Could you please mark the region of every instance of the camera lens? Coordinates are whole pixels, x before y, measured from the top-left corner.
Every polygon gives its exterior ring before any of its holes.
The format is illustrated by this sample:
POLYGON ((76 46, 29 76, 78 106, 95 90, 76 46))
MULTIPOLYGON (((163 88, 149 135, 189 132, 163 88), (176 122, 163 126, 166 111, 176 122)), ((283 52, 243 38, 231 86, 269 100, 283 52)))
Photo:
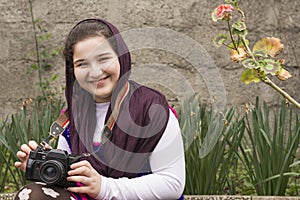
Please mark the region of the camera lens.
POLYGON ((61 162, 60 162, 56 160, 50 160, 43 163, 40 168, 40 177, 42 181, 48 184, 55 184, 59 182, 64 176, 65 172, 64 167, 61 162))

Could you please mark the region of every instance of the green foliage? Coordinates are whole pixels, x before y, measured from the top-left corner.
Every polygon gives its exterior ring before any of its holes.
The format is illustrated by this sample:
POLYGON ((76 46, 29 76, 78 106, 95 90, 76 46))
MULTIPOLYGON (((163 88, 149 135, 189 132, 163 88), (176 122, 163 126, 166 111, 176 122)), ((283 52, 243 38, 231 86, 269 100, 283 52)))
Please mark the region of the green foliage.
POLYGON ((264 103, 261 107, 258 99, 253 109, 247 110, 248 114, 243 117, 239 116, 234 108, 228 109, 225 114, 215 113, 213 105, 199 104, 197 99, 192 98, 182 104, 179 110, 180 115, 179 120, 184 140, 186 164, 186 185, 184 193, 191 195, 229 194, 256 195, 295 195, 299 194, 300 182, 299 176, 300 161, 296 156, 297 150, 300 143, 300 120, 297 114, 283 102, 280 107, 275 110, 273 115, 270 114, 268 106, 264 103), (274 116, 274 120, 269 118, 274 116))
POLYGON ((246 117, 247 129, 247 135, 240 147, 241 159, 247 171, 252 184, 255 188, 258 195, 285 195, 288 184, 289 178, 293 176, 299 176, 300 174, 292 171, 292 167, 299 165, 299 162, 294 162, 296 158, 297 149, 300 143, 300 125, 299 116, 293 113, 293 109, 288 109, 286 103, 283 101, 281 107, 276 109, 274 113, 274 124, 272 128, 268 106, 264 103, 261 109, 258 99, 257 99, 255 107, 246 117))
POLYGON ((226 42, 228 39, 228 35, 226 34, 219 34, 215 36, 213 40, 214 44, 218 47, 219 47, 225 43, 226 43, 226 42))
POLYGON ((49 77, 48 72, 53 69, 53 65, 54 61, 61 52, 61 48, 51 48, 50 40, 51 38, 51 33, 48 33, 46 29, 41 25, 42 23, 40 19, 35 19, 33 14, 32 5, 32 0, 28 0, 30 7, 30 11, 32 22, 34 38, 35 49, 27 53, 27 57, 35 62, 30 64, 29 71, 30 73, 37 72, 39 80, 36 84, 37 88, 40 93, 37 98, 46 98, 53 97, 61 95, 63 87, 59 88, 56 86, 54 84, 57 79, 58 75, 55 74, 49 77), (47 75, 43 75, 46 71, 47 75))
MULTIPOLYGON (((0 192, 13 191, 17 190, 26 183, 24 173, 14 167, 14 162, 18 160, 16 156, 17 151, 19 151, 21 144, 27 144, 29 140, 33 139, 38 142, 47 137, 49 133, 49 128, 52 123, 59 115, 65 104, 60 100, 44 100, 31 100, 24 103, 19 113, 13 114, 9 117, 8 117, 0 123, 0 169, 1 175, 0 188, 0 192), (14 186, 14 188, 8 187, 12 185, 14 186)), ((56 144, 54 140, 51 144, 54 148, 56 144)))
POLYGON ((242 82, 243 81, 246 84, 248 84, 252 82, 259 82, 262 80, 257 76, 257 72, 253 69, 247 69, 245 70, 244 70, 240 78, 242 82))
MULTIPOLYGON (((53 83, 57 80, 58 74, 49 75, 49 71, 52 70, 54 61, 61 51, 60 47, 56 49, 50 47, 51 34, 46 31, 43 27, 40 19, 34 19, 32 7, 32 0, 28 0, 30 7, 30 12, 32 23, 34 38, 35 49, 27 53, 26 58, 34 62, 30 64, 29 71, 30 73, 37 72, 39 80, 36 84, 39 94, 34 100, 30 99, 24 102, 19 113, 8 116, 2 121, 0 123, 0 178, 0 193, 5 192, 16 192, 20 187, 26 183, 24 173, 14 167, 14 162, 18 160, 16 154, 22 144, 26 144, 32 139, 38 142, 47 137, 49 133, 49 129, 52 122, 56 120, 65 103, 61 99, 61 92, 64 88, 58 89, 53 83)), ((49 144, 54 147, 56 146, 56 142, 54 141, 49 144)))
POLYGON ((234 193, 235 189, 234 182, 229 181, 229 174, 231 166, 236 162, 236 158, 235 154, 243 136, 245 125, 243 121, 234 116, 234 109, 232 108, 227 111, 225 115, 219 113, 215 113, 213 105, 209 107, 205 104, 198 104, 198 99, 193 98, 183 104, 180 110, 180 124, 182 129, 184 141, 186 160, 186 185, 184 193, 196 195, 203 194, 223 194, 225 186, 228 187, 229 193, 234 193))

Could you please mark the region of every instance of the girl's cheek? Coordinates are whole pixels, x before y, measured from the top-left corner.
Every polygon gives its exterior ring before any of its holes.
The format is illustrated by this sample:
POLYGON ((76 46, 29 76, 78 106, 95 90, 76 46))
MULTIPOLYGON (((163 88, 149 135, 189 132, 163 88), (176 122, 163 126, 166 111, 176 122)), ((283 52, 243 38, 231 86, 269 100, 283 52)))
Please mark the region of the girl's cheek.
POLYGON ((74 72, 75 78, 78 80, 83 80, 84 78, 85 77, 86 77, 88 73, 87 70, 83 69, 76 69, 74 72))

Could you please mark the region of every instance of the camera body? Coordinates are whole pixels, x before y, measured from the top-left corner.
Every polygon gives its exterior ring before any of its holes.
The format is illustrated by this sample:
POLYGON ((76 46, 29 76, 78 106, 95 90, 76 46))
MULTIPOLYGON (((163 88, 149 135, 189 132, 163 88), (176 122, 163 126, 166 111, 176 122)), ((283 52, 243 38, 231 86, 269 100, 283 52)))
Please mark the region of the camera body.
POLYGON ((69 187, 76 186, 76 183, 74 182, 67 181, 68 172, 70 169, 70 165, 74 163, 79 161, 79 156, 74 155, 70 154, 66 151, 58 149, 53 149, 47 150, 38 148, 34 151, 30 152, 29 158, 27 163, 26 168, 25 176, 27 180, 36 181, 40 181, 45 183, 49 185, 54 185, 64 187, 69 187))

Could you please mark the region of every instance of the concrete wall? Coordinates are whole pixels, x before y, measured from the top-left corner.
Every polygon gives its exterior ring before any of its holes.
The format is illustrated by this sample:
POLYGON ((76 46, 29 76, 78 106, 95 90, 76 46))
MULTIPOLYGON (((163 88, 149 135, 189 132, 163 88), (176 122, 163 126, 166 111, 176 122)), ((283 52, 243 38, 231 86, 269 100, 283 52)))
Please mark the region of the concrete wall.
MULTIPOLYGON (((63 47, 64 40, 71 27, 77 22, 85 18, 102 18, 107 19, 117 26, 122 32, 132 52, 133 67, 132 78, 138 81, 162 90, 168 97, 171 102, 175 102, 192 91, 199 93, 205 99, 217 99, 220 104, 241 106, 246 102, 254 102, 257 95, 270 104, 275 104, 279 96, 274 90, 263 84, 255 84, 245 85, 240 82, 239 78, 243 68, 239 65, 230 62, 227 50, 212 45, 212 38, 221 30, 226 31, 225 23, 213 23, 210 18, 212 10, 223 1, 197 0, 102 0, 33 0, 33 13, 35 19, 40 19, 40 25, 45 31, 41 34, 50 33, 51 37, 44 45, 46 49, 55 49, 63 47)), ((0 118, 17 111, 20 107, 23 100, 37 95, 35 85, 38 81, 37 72, 28 73, 29 66, 34 63, 35 57, 29 54, 35 49, 33 30, 31 21, 29 1, 25 0, 0 0, 0 53, 0 84, 0 118)), ((286 67, 294 77, 286 82, 274 81, 300 101, 300 79, 299 59, 300 51, 300 31, 299 16, 300 0, 251 0, 242 2, 241 7, 245 10, 249 34, 248 38, 253 43, 263 37, 268 36, 280 37, 285 46, 283 54, 286 61, 286 67)), ((64 82, 64 63, 61 56, 57 56, 51 69, 41 75, 46 78, 55 73, 59 73, 59 79, 55 84, 61 86, 64 82)))

